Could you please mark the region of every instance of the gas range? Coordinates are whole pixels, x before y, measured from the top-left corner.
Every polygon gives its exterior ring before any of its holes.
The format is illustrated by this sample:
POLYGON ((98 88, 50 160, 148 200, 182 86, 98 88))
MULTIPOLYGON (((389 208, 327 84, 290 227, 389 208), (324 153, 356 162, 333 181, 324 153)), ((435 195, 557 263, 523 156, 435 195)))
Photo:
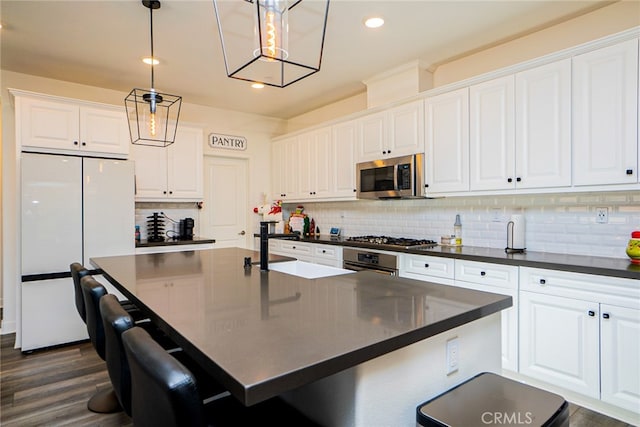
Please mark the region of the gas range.
POLYGON ((424 239, 417 239, 397 237, 381 236, 376 236, 370 235, 368 236, 358 236, 348 237, 345 241, 357 243, 364 243, 378 247, 397 248, 409 249, 412 248, 425 248, 437 246, 437 242, 432 240, 424 239))

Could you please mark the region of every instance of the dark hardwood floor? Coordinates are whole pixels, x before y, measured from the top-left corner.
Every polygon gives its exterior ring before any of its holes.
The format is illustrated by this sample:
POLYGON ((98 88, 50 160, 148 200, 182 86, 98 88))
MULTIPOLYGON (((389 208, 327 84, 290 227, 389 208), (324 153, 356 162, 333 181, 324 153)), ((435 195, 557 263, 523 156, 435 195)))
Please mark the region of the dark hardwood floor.
MULTIPOLYGON (((109 414, 97 414, 87 410, 87 401, 98 390, 110 387, 105 364, 98 356, 89 342, 81 343, 24 354, 13 348, 15 338, 15 334, 1 335, 0 358, 0 423, 1 427, 50 426, 106 426, 132 426, 131 419, 123 413, 109 414)), ((628 424, 571 404, 570 427, 629 427, 628 424)))

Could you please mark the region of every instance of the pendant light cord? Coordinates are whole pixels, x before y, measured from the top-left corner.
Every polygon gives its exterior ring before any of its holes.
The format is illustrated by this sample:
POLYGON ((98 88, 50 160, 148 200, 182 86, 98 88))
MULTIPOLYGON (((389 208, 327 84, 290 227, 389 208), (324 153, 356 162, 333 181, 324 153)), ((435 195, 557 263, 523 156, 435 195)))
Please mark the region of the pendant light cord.
POLYGON ((150 13, 150 35, 151 57, 151 90, 155 92, 154 77, 154 64, 155 60, 153 42, 153 7, 149 7, 150 13))

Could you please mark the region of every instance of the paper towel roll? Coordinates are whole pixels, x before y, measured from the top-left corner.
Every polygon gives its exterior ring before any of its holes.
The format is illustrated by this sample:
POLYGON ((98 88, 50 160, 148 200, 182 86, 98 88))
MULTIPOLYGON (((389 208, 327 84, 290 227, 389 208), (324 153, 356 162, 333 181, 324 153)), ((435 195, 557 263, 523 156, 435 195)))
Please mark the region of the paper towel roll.
POLYGON ((512 215, 507 225, 507 249, 516 249, 520 250, 525 249, 525 220, 524 215, 517 214, 519 215, 512 215))

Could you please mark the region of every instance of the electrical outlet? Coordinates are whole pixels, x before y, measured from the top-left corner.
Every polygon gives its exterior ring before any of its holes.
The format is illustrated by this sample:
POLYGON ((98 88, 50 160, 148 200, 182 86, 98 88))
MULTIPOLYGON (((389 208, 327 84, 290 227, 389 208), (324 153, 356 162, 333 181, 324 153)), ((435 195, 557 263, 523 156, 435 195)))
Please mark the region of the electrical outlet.
POLYGON ((502 209, 500 208, 492 208, 491 212, 492 216, 492 222, 501 222, 502 213, 502 209))
POLYGON ((458 338, 456 337, 451 339, 446 342, 446 374, 449 375, 457 371, 458 371, 459 357, 459 349, 458 338))
POLYGON ((604 224, 608 223, 608 207, 597 207, 596 210, 596 223, 599 223, 604 224))

